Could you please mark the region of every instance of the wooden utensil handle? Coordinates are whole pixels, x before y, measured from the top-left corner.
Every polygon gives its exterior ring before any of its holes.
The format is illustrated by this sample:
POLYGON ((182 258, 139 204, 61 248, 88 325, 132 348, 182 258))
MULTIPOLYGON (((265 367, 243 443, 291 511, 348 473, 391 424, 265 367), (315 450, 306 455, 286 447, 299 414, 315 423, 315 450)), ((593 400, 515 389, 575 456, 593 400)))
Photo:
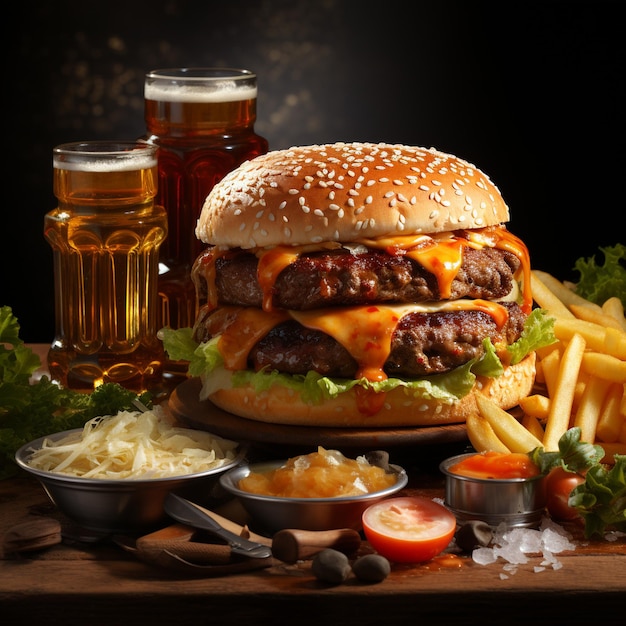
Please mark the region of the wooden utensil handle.
POLYGON ((336 529, 325 531, 312 531, 296 529, 286 529, 278 531, 274 536, 272 542, 272 553, 274 557, 287 563, 294 563, 299 560, 305 560, 312 557, 323 549, 330 548, 340 551, 348 555, 357 551, 361 544, 360 534, 354 529, 336 529))

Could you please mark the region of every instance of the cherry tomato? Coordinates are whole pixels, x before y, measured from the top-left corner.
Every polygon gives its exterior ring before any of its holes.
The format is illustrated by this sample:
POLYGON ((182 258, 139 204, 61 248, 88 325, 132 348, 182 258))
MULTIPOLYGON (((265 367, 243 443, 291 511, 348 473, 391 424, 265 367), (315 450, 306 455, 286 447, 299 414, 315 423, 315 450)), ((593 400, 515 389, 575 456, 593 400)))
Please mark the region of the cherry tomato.
POLYGON ((556 520, 572 520, 579 517, 579 513, 573 508, 568 505, 568 499, 571 492, 575 487, 586 480, 581 474, 566 471, 561 467, 556 467, 549 472, 545 480, 546 498, 546 507, 551 517, 556 520))
POLYGON ((456 529, 456 517, 441 504, 427 498, 418 496, 389 498, 372 505, 366 509, 362 517, 364 535, 374 550, 391 561, 400 562, 425 562, 440 554, 449 544, 453 537, 456 529))

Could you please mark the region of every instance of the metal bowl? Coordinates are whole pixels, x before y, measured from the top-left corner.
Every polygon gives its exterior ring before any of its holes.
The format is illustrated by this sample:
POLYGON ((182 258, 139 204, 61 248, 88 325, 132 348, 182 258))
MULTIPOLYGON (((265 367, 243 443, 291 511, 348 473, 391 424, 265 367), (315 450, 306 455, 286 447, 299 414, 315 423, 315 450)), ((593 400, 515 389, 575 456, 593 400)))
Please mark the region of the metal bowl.
POLYGON ((326 530, 342 528, 361 530, 362 526, 361 520, 362 514, 368 506, 396 493, 406 486, 408 477, 404 469, 396 465, 389 465, 390 470, 397 476, 395 484, 383 490, 356 496, 313 498, 276 497, 250 493, 239 488, 238 482, 252 472, 264 473, 280 467, 285 464, 287 460, 279 460, 250 464, 243 464, 221 475, 219 481, 224 490, 235 496, 260 530, 272 533, 288 528, 308 530, 326 530))
POLYGON ((445 504, 456 516, 459 521, 480 520, 495 528, 503 522, 508 527, 535 527, 539 525, 544 514, 546 499, 544 474, 528 478, 494 479, 468 477, 450 472, 449 468, 465 458, 475 455, 477 453, 468 453, 448 458, 440 463, 439 469, 446 477, 445 494, 445 504))
POLYGON ((38 438, 20 448, 14 456, 18 466, 39 480, 50 499, 65 516, 84 529, 104 534, 147 532, 170 520, 164 512, 163 504, 168 493, 173 492, 197 502, 205 501, 210 498, 211 491, 218 485, 218 476, 237 465, 244 458, 246 450, 239 445, 234 459, 220 467, 197 473, 174 477, 147 479, 98 479, 77 477, 33 468, 27 463, 33 451, 41 447, 45 439, 56 441, 70 435, 79 436, 83 429, 75 429, 38 438))

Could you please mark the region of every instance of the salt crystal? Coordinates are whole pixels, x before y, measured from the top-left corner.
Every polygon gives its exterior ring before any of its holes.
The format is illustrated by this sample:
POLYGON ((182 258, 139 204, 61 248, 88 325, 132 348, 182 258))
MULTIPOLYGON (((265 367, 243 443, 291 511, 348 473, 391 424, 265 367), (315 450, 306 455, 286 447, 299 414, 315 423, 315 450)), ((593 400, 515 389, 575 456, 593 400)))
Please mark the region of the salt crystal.
POLYGON ((553 528, 548 528, 543 531, 542 542, 545 550, 548 550, 554 553, 559 553, 568 550, 575 550, 575 545, 570 541, 568 537, 555 531, 553 528))
POLYGON ((555 570, 562 568, 562 565, 554 555, 567 550, 575 550, 576 546, 571 542, 572 537, 565 529, 554 522, 550 518, 544 517, 539 529, 518 528, 508 529, 504 524, 500 524, 494 531, 491 547, 479 548, 473 551, 472 558, 477 564, 487 565, 495 562, 500 558, 508 562, 502 568, 514 575, 517 565, 528 563, 527 553, 539 555, 543 558, 539 566, 534 567, 534 572, 541 572, 550 566, 555 570))
POLYGON ((496 562, 497 558, 494 553, 493 549, 484 547, 475 549, 472 553, 472 557, 473 561, 479 564, 483 565, 487 565, 496 562))

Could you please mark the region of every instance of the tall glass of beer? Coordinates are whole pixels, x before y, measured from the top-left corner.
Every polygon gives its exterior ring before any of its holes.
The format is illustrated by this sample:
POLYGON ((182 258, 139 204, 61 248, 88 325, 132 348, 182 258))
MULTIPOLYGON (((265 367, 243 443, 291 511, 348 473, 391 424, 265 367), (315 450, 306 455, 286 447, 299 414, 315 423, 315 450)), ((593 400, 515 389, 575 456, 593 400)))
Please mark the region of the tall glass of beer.
POLYGON ((104 382, 115 382, 139 393, 147 390, 158 394, 162 387, 165 355, 162 344, 157 335, 159 249, 167 234, 167 215, 163 208, 155 203, 158 181, 156 147, 143 143, 82 142, 59 145, 53 149, 53 188, 59 205, 44 218, 44 235, 53 250, 55 307, 55 336, 47 357, 51 378, 67 388, 88 392, 104 382))
MULTIPOLYGON (((161 271, 159 277, 159 325, 176 329, 193 326, 196 313, 196 296, 191 277, 191 267, 204 246, 195 238, 195 227, 205 200, 214 185, 243 162, 268 151, 268 141, 255 132, 257 97, 257 76, 248 70, 224 68, 179 68, 154 70, 146 74, 144 87, 146 135, 141 139, 158 147, 158 172, 159 178, 157 202, 165 207, 168 217, 168 236, 160 251, 161 271)), ((171 372, 186 371, 187 364, 168 363, 171 372)))

